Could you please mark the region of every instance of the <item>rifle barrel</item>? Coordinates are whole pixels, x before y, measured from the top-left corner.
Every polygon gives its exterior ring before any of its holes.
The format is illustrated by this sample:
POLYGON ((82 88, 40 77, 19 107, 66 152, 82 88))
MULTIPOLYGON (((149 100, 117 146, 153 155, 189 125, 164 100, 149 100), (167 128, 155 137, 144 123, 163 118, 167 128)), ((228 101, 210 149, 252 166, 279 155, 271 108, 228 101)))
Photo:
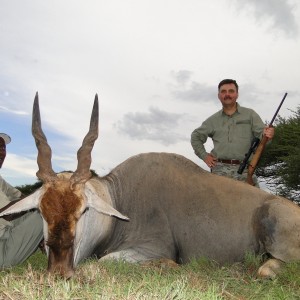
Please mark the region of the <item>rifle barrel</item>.
POLYGON ((284 96, 277 109, 269 125, 270 126, 272 125, 281 107, 288 93, 286 92, 284 95, 284 96))

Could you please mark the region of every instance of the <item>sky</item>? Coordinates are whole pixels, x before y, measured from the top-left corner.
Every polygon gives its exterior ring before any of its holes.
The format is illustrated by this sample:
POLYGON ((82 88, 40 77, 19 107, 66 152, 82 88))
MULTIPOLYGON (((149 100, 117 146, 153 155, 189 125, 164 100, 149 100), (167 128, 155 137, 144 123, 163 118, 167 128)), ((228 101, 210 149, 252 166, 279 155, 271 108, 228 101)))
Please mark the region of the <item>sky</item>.
MULTIPOLYGON (((31 116, 34 97, 38 91, 43 130, 52 149, 52 162, 54 171, 75 170, 77 166, 76 154, 88 129, 95 93, 99 98, 99 135, 92 152, 92 169, 103 176, 126 159, 136 154, 148 152, 165 152, 181 154, 207 170, 205 164, 194 153, 190 143, 191 132, 202 124, 205 119, 222 108, 217 97, 217 85, 223 78, 234 78, 240 86, 238 103, 243 106, 253 108, 266 123, 271 120, 285 92, 289 93, 279 113, 283 117, 289 117, 300 103, 300 3, 296 0, 209 0, 63 0, 0 0, 0 131, 11 135, 12 141, 7 147, 7 156, 0 173, 12 185, 30 184, 36 182, 37 152, 31 132, 31 116)), ((211 150, 212 145, 210 140, 206 145, 207 152, 211 150)))

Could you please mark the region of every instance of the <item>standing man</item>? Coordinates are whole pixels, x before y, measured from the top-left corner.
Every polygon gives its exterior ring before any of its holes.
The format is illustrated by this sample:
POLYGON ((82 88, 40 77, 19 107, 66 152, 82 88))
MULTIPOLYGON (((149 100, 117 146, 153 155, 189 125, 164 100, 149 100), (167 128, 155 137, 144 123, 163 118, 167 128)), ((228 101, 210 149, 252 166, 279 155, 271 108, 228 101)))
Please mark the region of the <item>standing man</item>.
MULTIPOLYGON (((14 219, 9 216, 0 217, 0 268, 9 267, 23 262, 36 250, 43 237, 42 223, 42 219, 40 215, 36 210, 23 214, 14 219)), ((21 192, 9 184, 0 176, 0 208, 4 207, 12 201, 17 200, 21 197, 21 192)), ((0 168, 1 168, 6 156, 6 145, 10 143, 11 139, 6 133, 0 133, 0 168)))
MULTIPOLYGON (((218 86, 218 97, 222 104, 222 109, 211 116, 203 122, 201 126, 193 131, 191 137, 191 143, 196 155, 203 160, 210 169, 212 173, 236 179, 242 181, 246 181, 247 177, 247 167, 241 175, 237 173, 240 164, 251 146, 251 142, 254 137, 261 139, 263 133, 270 141, 274 135, 274 127, 266 127, 260 117, 254 110, 240 106, 237 102, 238 96, 238 85, 236 81, 232 79, 223 79, 218 86), (204 145, 208 137, 212 139, 214 147, 210 153, 206 152, 204 145)), ((259 186, 255 174, 253 180, 256 186, 259 186)))

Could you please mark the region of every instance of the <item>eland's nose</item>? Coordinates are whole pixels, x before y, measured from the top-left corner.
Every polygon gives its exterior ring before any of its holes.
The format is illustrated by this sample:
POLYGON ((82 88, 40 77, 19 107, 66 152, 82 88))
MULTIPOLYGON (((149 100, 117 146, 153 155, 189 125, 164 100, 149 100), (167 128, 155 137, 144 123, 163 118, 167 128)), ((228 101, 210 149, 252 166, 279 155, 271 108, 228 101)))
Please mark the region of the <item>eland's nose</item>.
POLYGON ((73 268, 58 266, 54 267, 56 268, 52 268, 48 269, 48 272, 54 275, 58 275, 67 280, 74 276, 75 270, 73 268))

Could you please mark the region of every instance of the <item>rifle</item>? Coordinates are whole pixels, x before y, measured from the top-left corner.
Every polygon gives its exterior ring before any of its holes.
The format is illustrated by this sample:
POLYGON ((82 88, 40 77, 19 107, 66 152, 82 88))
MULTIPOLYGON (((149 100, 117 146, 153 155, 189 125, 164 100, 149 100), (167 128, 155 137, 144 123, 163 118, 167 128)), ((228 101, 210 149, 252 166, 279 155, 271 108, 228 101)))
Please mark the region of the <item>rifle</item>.
MULTIPOLYGON (((250 185, 254 185, 254 183, 252 177, 254 173, 255 169, 264 150, 267 142, 268 142, 268 139, 264 134, 255 152, 249 165, 248 166, 248 171, 247 178, 246 182, 250 184, 250 185)), ((269 125, 269 127, 272 127, 272 125, 284 101, 287 95, 287 93, 285 93, 283 98, 274 115, 269 125)))
POLYGON ((238 174, 242 174, 247 164, 250 157, 255 151, 260 141, 260 139, 256 137, 254 137, 251 143, 251 145, 248 151, 245 155, 245 157, 241 164, 240 164, 239 168, 237 172, 238 174))

